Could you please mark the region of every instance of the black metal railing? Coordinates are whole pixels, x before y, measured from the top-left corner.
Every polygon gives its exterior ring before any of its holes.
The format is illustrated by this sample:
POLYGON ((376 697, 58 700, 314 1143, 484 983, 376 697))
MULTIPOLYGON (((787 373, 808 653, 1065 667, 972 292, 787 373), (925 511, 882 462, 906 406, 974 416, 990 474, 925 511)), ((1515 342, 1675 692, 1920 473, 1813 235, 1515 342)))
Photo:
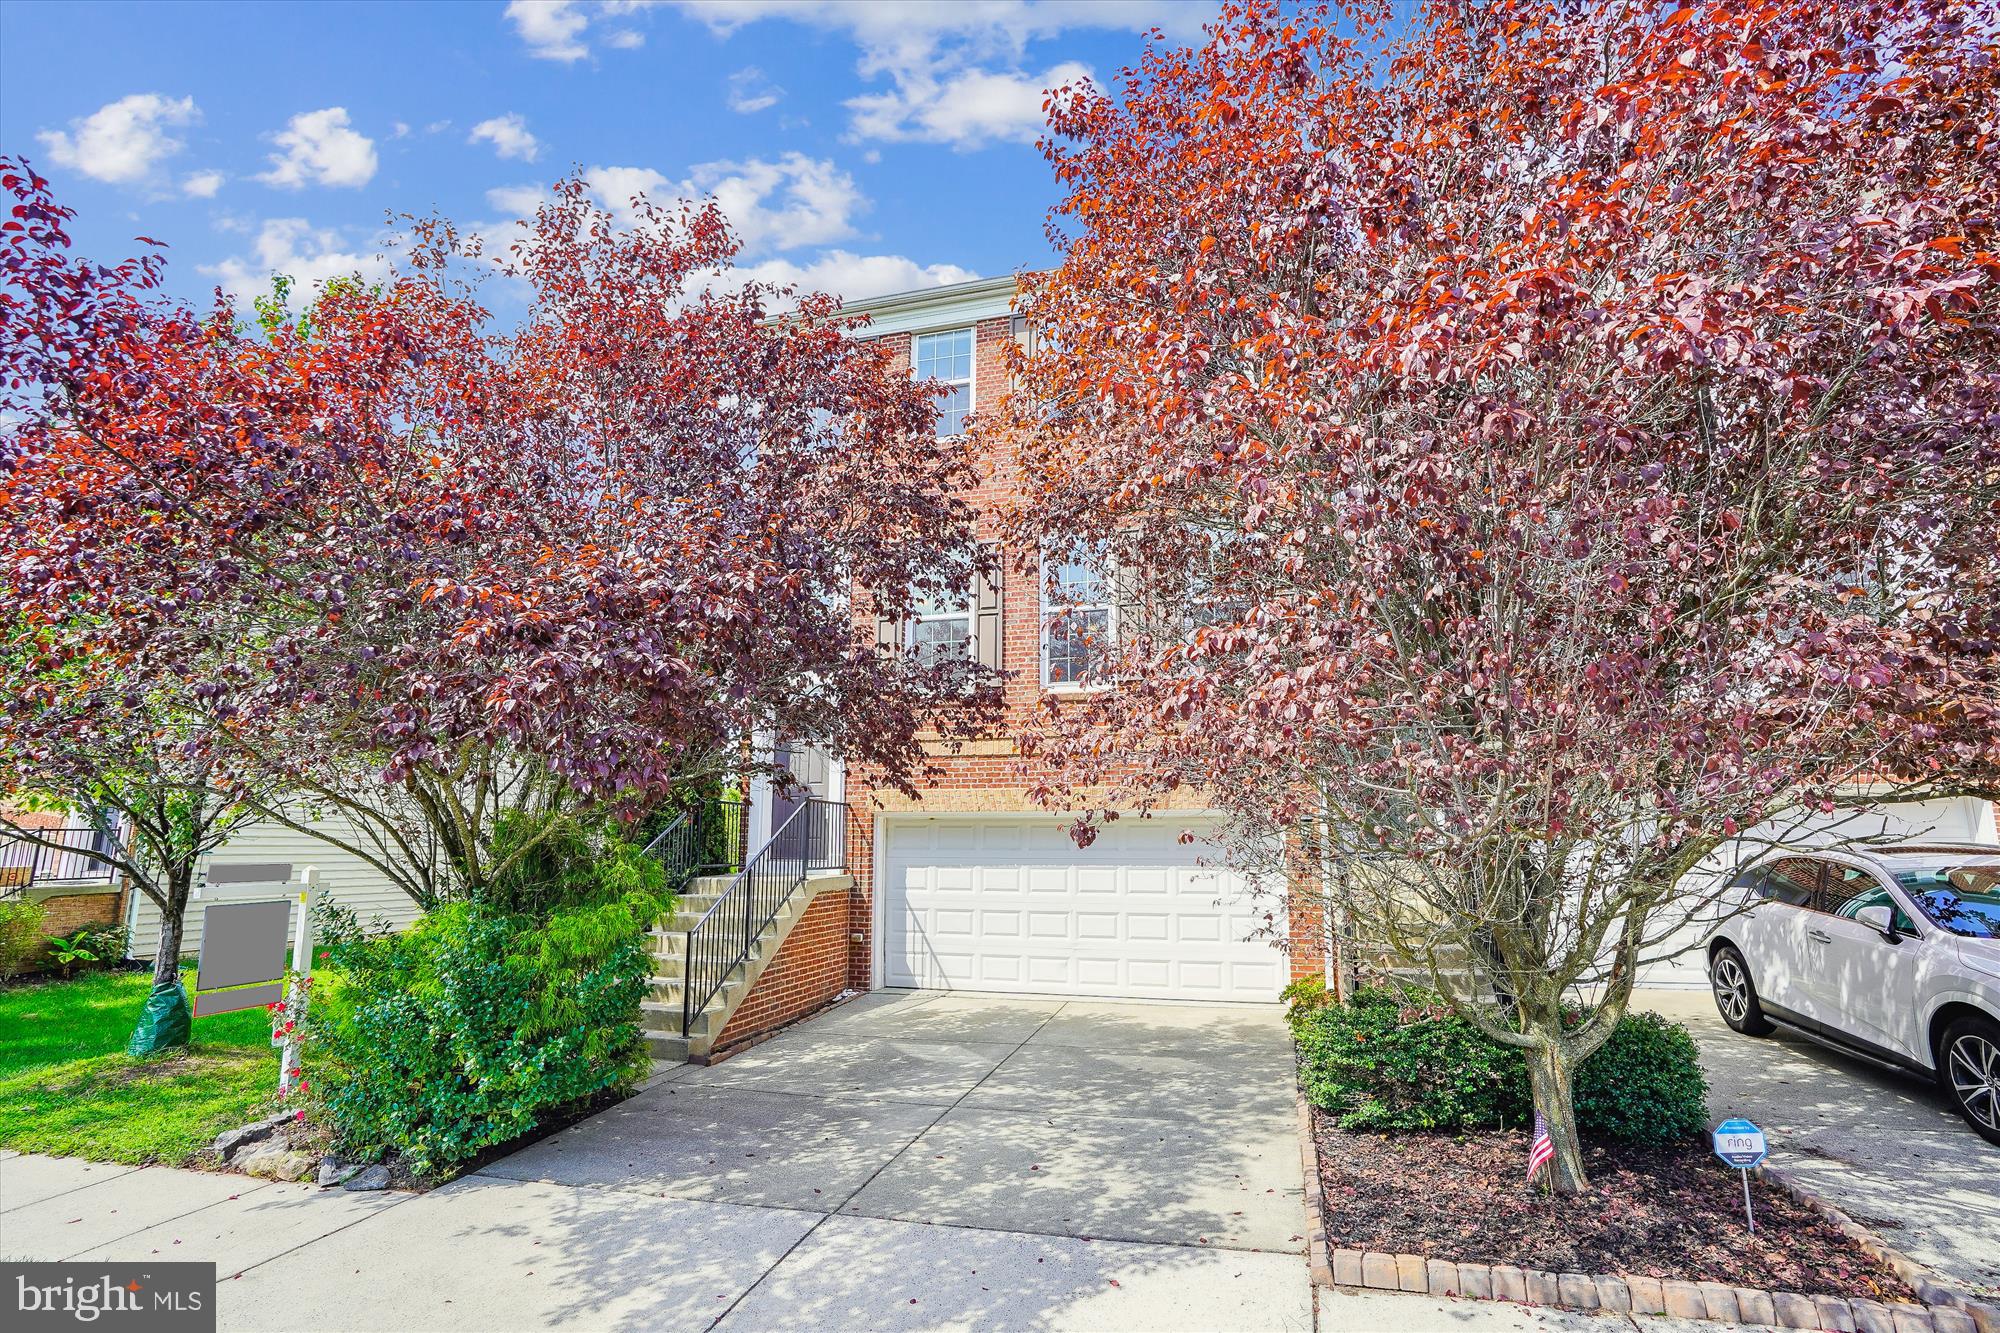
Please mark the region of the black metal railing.
POLYGON ((762 933, 813 871, 844 865, 848 805, 811 798, 794 806, 764 847, 754 854, 711 906, 687 932, 683 988, 682 1034, 689 1034, 695 1016, 703 1011, 736 967, 748 957, 762 933))
POLYGON ((91 882, 111 883, 117 878, 117 871, 93 852, 116 852, 117 836, 86 825, 32 830, 36 837, 61 845, 50 846, 11 834, 0 833, 0 889, 26 887, 42 881, 91 882))
POLYGON ((646 846, 643 853, 658 860, 666 870, 666 890, 679 895, 693 877, 702 873, 733 872, 743 865, 746 848, 746 804, 738 799, 709 800, 677 815, 646 846))

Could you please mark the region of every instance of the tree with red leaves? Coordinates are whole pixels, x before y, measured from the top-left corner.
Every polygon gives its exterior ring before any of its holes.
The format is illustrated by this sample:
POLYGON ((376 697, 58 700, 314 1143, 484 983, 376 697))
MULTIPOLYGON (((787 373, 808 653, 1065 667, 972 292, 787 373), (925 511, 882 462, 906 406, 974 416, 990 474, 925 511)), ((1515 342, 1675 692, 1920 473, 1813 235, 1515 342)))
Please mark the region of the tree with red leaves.
MULTIPOLYGON (((179 673, 133 655, 120 618, 46 595, 50 571, 66 562, 90 566, 90 542, 79 538, 72 505, 103 477, 78 458, 74 474, 50 475, 48 490, 18 484, 34 472, 38 433, 54 414, 74 413, 80 421, 111 398, 137 404, 172 383, 178 393, 198 397, 211 335, 187 312, 152 299, 161 263, 156 253, 107 267, 67 256, 69 211, 53 201, 46 182, 21 165, 0 159, 0 185, 15 201, 0 240, 0 502, 0 531, 7 533, 6 612, 0 623, 0 797, 0 826, 11 839, 93 859, 151 900, 162 918, 154 972, 154 994, 186 1013, 177 978, 183 922, 201 858, 224 840, 261 790, 256 778, 205 742, 213 727, 179 673), (50 808, 87 824, 97 835, 84 847, 20 815, 50 808)), ((136 415, 126 423, 131 440, 165 429, 161 419, 136 415)), ((206 427, 190 427, 190 412, 170 430, 230 429, 228 410, 222 407, 206 427)), ((169 1044, 185 1040, 185 1022, 157 1029, 169 1044)))
POLYGON ((1051 709, 1033 742, 1061 775, 1049 796, 1104 782, 1127 810, 1191 788, 1228 814, 1239 853, 1282 847, 1284 864, 1496 1040, 1521 1049, 1556 1143, 1555 1188, 1584 1189, 1570 1077, 1624 1013, 1639 965, 1706 900, 1685 872, 1744 829, 1846 802, 1866 777, 1872 802, 2000 789, 2000 49, 1992 7, 1947 0, 1665 6, 1439 0, 1393 31, 1387 6, 1294 10, 1259 1, 1228 6, 1200 50, 1154 50, 1115 99, 1083 86, 1051 98, 1062 266, 1025 282, 1022 308, 1037 335, 1004 418, 1028 481, 1012 526, 1018 544, 1098 543, 1136 591, 1100 669, 1113 689, 1051 709))
MULTIPOLYGON (((298 316, 270 301, 247 326, 224 301, 201 320, 178 314, 120 334, 135 372, 65 380, 23 398, 7 469, 8 579, 30 618, 84 636, 122 671, 177 682, 204 722, 191 747, 283 792, 258 810, 348 847, 423 904, 484 895, 568 814, 661 799, 678 783, 743 769, 743 740, 757 731, 832 747, 909 785, 923 761, 920 733, 972 722, 984 698, 970 665, 922 663, 878 649, 847 608, 854 582, 895 608, 966 582, 978 557, 962 492, 972 476, 964 444, 935 438, 929 393, 859 340, 831 298, 705 283, 728 266, 735 243, 714 205, 669 213, 635 199, 636 226, 621 227, 568 180, 497 259, 438 219, 413 223, 405 272, 382 286, 332 282, 298 316), (528 299, 518 324, 499 326, 467 273, 495 273, 528 299), (520 814, 537 834, 496 838, 520 814)), ((32 255, 9 274, 32 290, 49 265, 32 255)), ((41 186, 14 174, 16 196, 47 212, 41 186)), ((45 335, 62 361, 72 326, 55 320, 45 335)))

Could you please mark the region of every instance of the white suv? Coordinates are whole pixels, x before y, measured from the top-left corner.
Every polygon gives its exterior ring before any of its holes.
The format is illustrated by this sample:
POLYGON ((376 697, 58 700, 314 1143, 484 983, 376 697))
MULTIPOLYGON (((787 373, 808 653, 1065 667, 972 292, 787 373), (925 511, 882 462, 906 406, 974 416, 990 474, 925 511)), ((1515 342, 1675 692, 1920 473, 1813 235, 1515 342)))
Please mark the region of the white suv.
POLYGON ((1707 939, 1708 971, 1718 1008, 1730 1028, 1752 1036, 1768 1035, 1776 1022, 1854 1053, 1938 1080, 1976 1132, 2000 1145, 2000 847, 1932 844, 1817 851, 1760 860, 1734 877, 1725 907, 1732 910, 1707 939))

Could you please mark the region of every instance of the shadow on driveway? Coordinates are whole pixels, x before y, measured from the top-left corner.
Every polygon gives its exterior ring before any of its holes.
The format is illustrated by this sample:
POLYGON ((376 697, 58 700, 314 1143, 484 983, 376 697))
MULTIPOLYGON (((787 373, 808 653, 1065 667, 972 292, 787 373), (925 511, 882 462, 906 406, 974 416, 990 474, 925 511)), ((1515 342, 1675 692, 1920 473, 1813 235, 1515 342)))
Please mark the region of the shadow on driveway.
POLYGON ((1708 1106, 1712 1117, 1744 1116, 1765 1129, 1772 1142, 1771 1162, 1819 1191, 1911 1257, 1990 1296, 2000 1295, 2000 1151, 1973 1134, 1935 1083, 1887 1071, 1781 1029, 1772 1037, 1754 1038, 1735 1033, 1722 1022, 1707 991, 1635 991, 1633 1007, 1653 1010, 1688 1025, 1698 1042, 1711 1086, 1708 1106))

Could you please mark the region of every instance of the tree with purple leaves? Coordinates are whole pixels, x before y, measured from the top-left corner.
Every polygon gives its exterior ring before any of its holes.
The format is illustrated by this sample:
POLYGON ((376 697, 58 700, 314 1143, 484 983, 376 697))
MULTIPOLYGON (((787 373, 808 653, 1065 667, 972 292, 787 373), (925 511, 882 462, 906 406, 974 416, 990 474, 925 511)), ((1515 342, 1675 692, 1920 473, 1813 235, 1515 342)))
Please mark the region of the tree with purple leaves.
MULTIPOLYGON (((201 316, 142 299, 151 264, 116 271, 71 262, 45 183, 10 165, 10 189, 39 225, 15 237, 8 316, 35 319, 9 393, 5 577, 26 624, 80 644, 88 670, 133 689, 168 683, 194 720, 182 748, 252 787, 254 809, 349 848, 425 904, 481 896, 569 816, 663 800, 676 784, 746 770, 745 740, 760 732, 828 746, 909 786, 923 765, 923 735, 970 725, 991 697, 970 664, 921 662, 879 649, 847 604, 856 583, 893 609, 966 582, 978 557, 961 492, 972 478, 964 443, 935 438, 930 393, 851 333, 832 298, 721 283, 736 245, 715 206, 669 211, 634 200, 635 225, 621 227, 568 180, 498 257, 442 220, 411 220, 402 274, 383 285, 333 281, 295 316, 278 296, 245 322, 223 301, 201 316), (508 283, 527 313, 504 327, 481 300, 482 282, 508 283), (77 306, 56 280, 78 271, 119 298, 77 306)), ((10 700, 10 732, 39 727, 10 700)))
POLYGON ((1230 816, 1232 847, 1280 868, 1437 986, 1491 1037, 1521 1050, 1553 1139, 1555 1188, 1584 1189, 1570 1078, 1623 1014, 1638 968, 1706 899, 1687 871, 1744 829, 1855 801, 2000 790, 2000 72, 1993 10, 1948 0, 1664 6, 1436 1, 1407 24, 1369 3, 1338 12, 1250 1, 1228 6, 1201 49, 1153 51, 1115 97, 1085 86, 1057 91, 1050 104, 1062 266, 1024 280, 1023 310, 1036 334, 1005 416, 1027 479, 1013 530, 1020 547, 1083 541, 1101 546, 1134 591, 1100 669, 1111 690, 1052 702, 1033 743, 1062 775, 1049 798, 1103 782, 1127 811, 1193 789, 1230 816))

